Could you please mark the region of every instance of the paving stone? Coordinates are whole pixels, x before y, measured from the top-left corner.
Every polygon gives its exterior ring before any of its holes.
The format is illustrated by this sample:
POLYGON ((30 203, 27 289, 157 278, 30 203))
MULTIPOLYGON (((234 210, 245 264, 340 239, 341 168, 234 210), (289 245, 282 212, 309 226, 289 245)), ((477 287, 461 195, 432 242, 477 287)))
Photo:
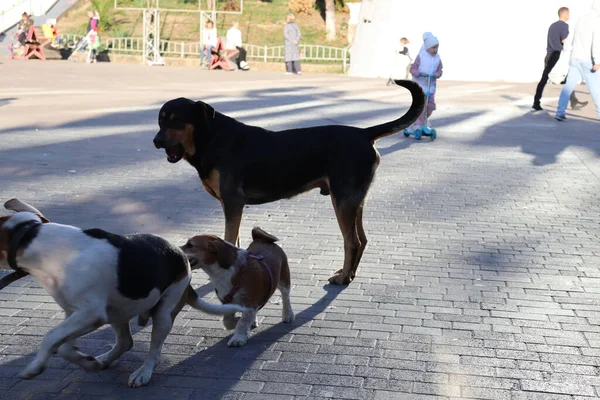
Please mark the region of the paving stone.
MULTIPOLYGON (((573 113, 566 125, 556 124, 549 115, 524 112, 536 84, 439 82, 439 106, 431 120, 440 135, 435 142, 417 141, 394 134, 375 143, 382 159, 365 207, 364 222, 369 240, 357 278, 347 287, 331 287, 326 280, 343 263, 343 242, 330 201, 315 191, 287 200, 245 208, 241 229, 242 246, 249 244, 251 227, 259 226, 278 236, 290 262, 293 283, 292 302, 297 318, 293 324, 282 324, 279 293, 258 314, 261 325, 253 331, 246 346, 236 350, 225 345, 232 332, 224 330, 219 319, 185 307, 165 343, 162 359, 148 387, 131 391, 126 385, 129 374, 143 363, 149 345, 150 329, 134 330, 135 347, 106 371, 88 372, 53 356, 46 371, 34 381, 22 381, 16 376, 38 350, 43 335, 63 319, 62 309, 30 276, 0 291, 0 398, 87 400, 117 398, 238 399, 450 399, 573 400, 599 396, 597 362, 600 352, 600 206, 597 189, 600 172, 600 142, 593 106, 573 113)), ((0 78, 0 160, 3 191, 36 205, 54 221, 86 228, 97 227, 117 233, 152 231, 179 245, 199 231, 223 235, 222 207, 204 191, 195 171, 184 162, 172 166, 151 143, 158 109, 166 100, 181 96, 208 101, 218 110, 249 124, 276 129, 339 123, 364 127, 395 118, 408 108, 409 96, 404 90, 377 85, 375 80, 335 75, 307 74, 292 80, 270 72, 252 71, 247 75, 216 74, 192 69, 99 63, 92 68, 73 63, 3 63, 0 78), (82 82, 96 81, 92 96, 82 82)), ((115 342, 111 331, 105 328, 77 341, 84 352, 101 355, 115 342)), ((211 301, 217 301, 204 273, 196 272, 192 283, 211 301)), ((558 96, 560 86, 547 86, 547 96, 558 96)))

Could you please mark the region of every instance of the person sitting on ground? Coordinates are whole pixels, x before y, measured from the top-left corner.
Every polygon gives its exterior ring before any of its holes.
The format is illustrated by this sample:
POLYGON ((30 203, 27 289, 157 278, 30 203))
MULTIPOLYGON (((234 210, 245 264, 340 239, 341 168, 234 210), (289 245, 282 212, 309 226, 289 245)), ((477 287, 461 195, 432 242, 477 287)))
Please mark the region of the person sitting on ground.
POLYGON ((200 59, 201 66, 203 65, 206 51, 207 63, 207 68, 211 69, 210 68, 212 55, 212 50, 217 46, 218 42, 217 31, 212 20, 208 20, 203 31, 202 38, 202 46, 200 55, 201 61, 200 59))
POLYGON ((229 28, 226 34, 226 48, 231 50, 236 49, 238 50, 238 54, 236 60, 237 68, 246 71, 250 69, 246 61, 247 52, 242 46, 242 34, 239 28, 239 21, 234 21, 231 28, 229 28))
POLYGON ((17 33, 18 42, 22 45, 25 45, 27 35, 31 27, 34 23, 33 19, 25 12, 23 12, 21 19, 18 24, 17 33))

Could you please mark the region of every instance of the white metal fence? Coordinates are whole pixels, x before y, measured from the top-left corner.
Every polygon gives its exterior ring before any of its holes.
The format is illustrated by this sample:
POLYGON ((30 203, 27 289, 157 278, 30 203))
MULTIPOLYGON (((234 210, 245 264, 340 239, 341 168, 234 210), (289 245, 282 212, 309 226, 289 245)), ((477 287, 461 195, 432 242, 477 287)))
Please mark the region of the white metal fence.
MULTIPOLYGON (((302 61, 332 64, 341 64, 343 71, 346 71, 349 59, 349 52, 348 48, 341 48, 317 45, 300 45, 300 56, 302 61)), ((199 58, 201 46, 199 42, 192 42, 160 40, 160 53, 163 57, 176 58, 191 58, 195 57, 199 58)), ((129 37, 110 37, 101 39, 103 47, 114 53, 131 54, 143 54, 143 38, 129 37)), ((244 46, 247 51, 247 59, 251 60, 267 62, 275 62, 284 60, 284 46, 262 46, 247 44, 244 46)), ((82 37, 76 35, 64 35, 64 39, 69 43, 74 44, 82 37)))

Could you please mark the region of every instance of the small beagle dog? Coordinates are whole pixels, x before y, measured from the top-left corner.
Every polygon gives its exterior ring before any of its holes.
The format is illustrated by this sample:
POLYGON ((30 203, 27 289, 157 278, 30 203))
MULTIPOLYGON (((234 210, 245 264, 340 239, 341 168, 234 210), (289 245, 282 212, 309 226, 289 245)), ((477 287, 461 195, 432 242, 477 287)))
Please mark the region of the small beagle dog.
POLYGON ((128 381, 130 388, 145 385, 150 381, 155 366, 159 363, 162 346, 172 327, 174 319, 186 303, 194 308, 216 315, 229 315, 246 308, 233 304, 211 304, 200 299, 190 285, 191 273, 189 262, 184 252, 161 237, 149 234, 116 235, 99 229, 83 230, 77 227, 52 223, 38 210, 13 198, 4 205, 15 214, 0 217, 0 268, 7 269, 5 264, 24 275, 31 274, 48 292, 66 313, 65 320, 46 334, 34 359, 20 374, 22 378, 31 379, 43 372, 50 356, 55 353, 89 371, 99 370, 107 367, 134 345, 129 323, 130 319, 137 316, 142 320, 153 319, 151 344, 148 357, 140 368, 131 374, 128 381), (74 339, 96 330, 106 324, 110 324, 116 335, 116 343, 110 351, 96 358, 79 352, 74 339))
POLYGON ((294 321, 294 315, 290 302, 290 291, 291 287, 289 266, 285 252, 276 244, 277 238, 257 227, 252 230, 253 241, 246 250, 237 247, 213 235, 204 234, 193 237, 181 248, 188 258, 192 269, 200 268, 207 273, 211 282, 214 286, 217 296, 223 305, 235 304, 243 307, 242 316, 237 318, 234 312, 223 316, 223 323, 226 329, 236 329, 227 346, 243 346, 247 341, 250 329, 257 326, 256 317, 257 312, 266 304, 277 288, 282 296, 282 319, 285 324, 294 321))

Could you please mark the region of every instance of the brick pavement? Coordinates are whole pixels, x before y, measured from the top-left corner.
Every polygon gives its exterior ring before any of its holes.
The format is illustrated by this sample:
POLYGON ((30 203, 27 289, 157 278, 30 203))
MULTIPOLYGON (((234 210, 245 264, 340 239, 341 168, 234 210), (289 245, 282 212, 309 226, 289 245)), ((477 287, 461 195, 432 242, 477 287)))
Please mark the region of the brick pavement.
MULTIPOLYGON (((396 134, 377 143, 383 158, 364 213, 369 242, 358 278, 347 288, 327 286, 325 281, 342 262, 342 242, 330 202, 315 191, 294 199, 246 208, 241 237, 247 245, 251 227, 257 224, 278 236, 292 263, 292 304, 298 319, 292 326, 281 324, 278 296, 259 313, 261 324, 243 349, 229 349, 219 319, 189 310, 181 313, 165 346, 163 359, 148 388, 127 389, 126 378, 141 363, 149 344, 149 329, 135 329, 135 348, 105 372, 87 373, 55 357, 47 371, 33 381, 20 381, 15 375, 31 359, 43 334, 62 319, 61 310, 33 280, 19 281, 0 292, 0 399, 298 399, 500 399, 523 400, 578 399, 600 397, 600 310, 599 229, 600 126, 590 107, 562 125, 545 113, 528 113, 534 86, 519 84, 441 82, 434 125, 438 128, 438 140, 417 142, 396 134)), ((166 100, 183 95, 212 102, 216 108, 248 123, 277 128, 339 122, 364 126, 391 118, 406 110, 409 98, 401 89, 385 87, 384 81, 320 75, 290 77, 267 73, 219 73, 178 68, 0 61, 0 183, 4 198, 17 196, 38 206, 53 220, 85 227, 99 227, 121 233, 142 231, 158 233, 178 244, 197 232, 223 233, 223 219, 218 204, 203 191, 193 169, 184 163, 170 165, 152 145, 158 107, 166 100), (30 79, 40 73, 41 83, 30 79)), ((113 343, 112 333, 104 329, 79 340, 80 347, 95 355, 105 351, 113 343)), ((197 271, 193 284, 215 301, 203 273, 197 271)), ((546 90, 551 111, 560 88, 551 85, 546 90)))

